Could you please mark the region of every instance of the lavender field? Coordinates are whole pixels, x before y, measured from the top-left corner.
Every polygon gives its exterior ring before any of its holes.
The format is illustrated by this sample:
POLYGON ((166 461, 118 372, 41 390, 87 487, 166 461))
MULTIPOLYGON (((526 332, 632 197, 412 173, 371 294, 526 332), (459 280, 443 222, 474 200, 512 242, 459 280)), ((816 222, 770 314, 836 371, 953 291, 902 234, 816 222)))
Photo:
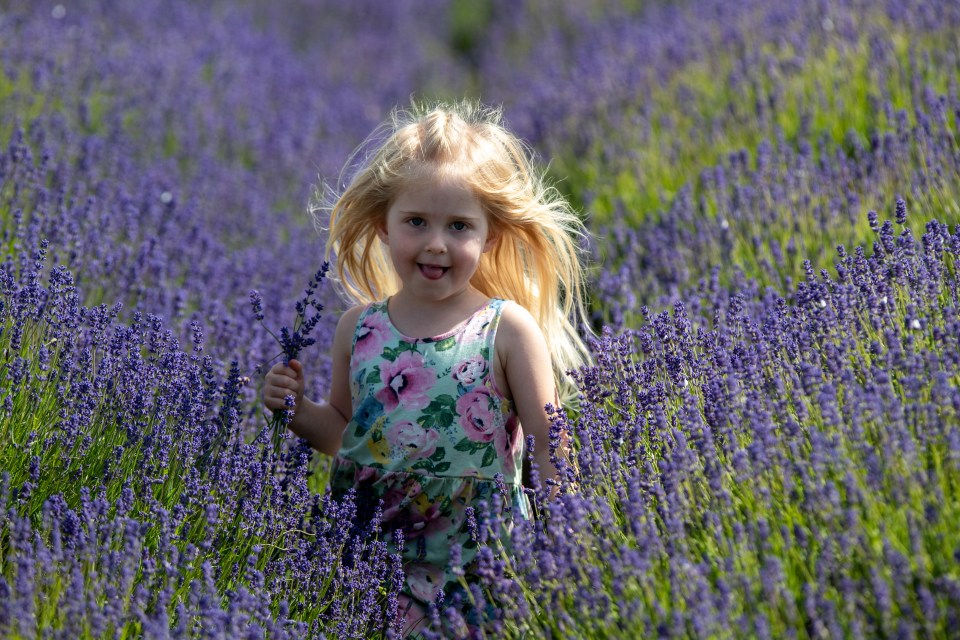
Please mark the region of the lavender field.
MULTIPOLYGON (((140 0, 0 1, 0 638, 394 638, 401 567, 373 517, 325 495, 328 459, 289 435, 275 452, 259 395, 263 373, 281 352, 270 332, 294 323, 295 305, 325 256, 309 207, 325 184, 336 189, 344 161, 393 107, 418 99, 476 97, 503 106, 506 122, 535 148, 589 226, 593 365, 573 373, 581 396, 553 420, 574 435, 574 465, 561 461, 560 494, 551 500, 546 486, 529 490, 539 517, 514 523, 511 555, 501 555, 496 523, 476 513, 480 583, 435 608, 426 638, 950 638, 960 633, 960 4, 952 0, 394 0, 140 0), (461 611, 483 612, 479 628, 469 628, 461 611), (250 305, 251 289, 262 297, 262 325, 250 305)), ((310 397, 326 396, 332 330, 345 304, 325 280, 312 297, 323 312, 303 355, 310 397)))

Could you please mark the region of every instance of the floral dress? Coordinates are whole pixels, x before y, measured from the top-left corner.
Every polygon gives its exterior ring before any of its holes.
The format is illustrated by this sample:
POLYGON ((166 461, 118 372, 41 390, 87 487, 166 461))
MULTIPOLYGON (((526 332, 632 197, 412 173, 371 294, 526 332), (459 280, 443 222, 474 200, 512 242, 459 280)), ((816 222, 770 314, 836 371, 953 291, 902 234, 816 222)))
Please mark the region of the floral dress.
POLYGON ((360 315, 354 337, 350 365, 350 384, 354 413, 344 432, 342 447, 334 461, 330 482, 335 496, 355 487, 369 506, 382 502, 384 531, 402 530, 406 582, 402 593, 422 604, 433 601, 439 590, 455 588, 456 578, 449 565, 450 548, 460 546, 462 565, 468 574, 477 549, 467 526, 465 510, 483 500, 490 506, 495 491, 504 494, 503 506, 528 519, 529 506, 521 485, 521 467, 524 436, 516 414, 493 380, 492 365, 496 332, 505 300, 492 299, 459 326, 443 335, 417 339, 402 335, 390 321, 386 301, 369 305, 360 315))

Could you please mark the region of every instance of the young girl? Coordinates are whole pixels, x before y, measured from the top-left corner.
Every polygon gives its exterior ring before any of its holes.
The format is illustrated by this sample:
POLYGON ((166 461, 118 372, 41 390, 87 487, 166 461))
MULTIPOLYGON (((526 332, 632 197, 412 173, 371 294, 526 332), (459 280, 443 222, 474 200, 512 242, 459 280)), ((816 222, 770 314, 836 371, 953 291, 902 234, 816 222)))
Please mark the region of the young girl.
POLYGON ((557 404, 558 388, 569 385, 565 372, 584 363, 589 355, 572 322, 584 317, 582 268, 577 241, 584 227, 566 202, 535 172, 525 146, 501 125, 500 112, 466 103, 411 111, 394 111, 384 142, 365 163, 330 210, 328 249, 336 255, 339 280, 356 305, 340 317, 332 348, 333 366, 329 402, 317 404, 304 396, 304 372, 299 361, 275 365, 265 378, 264 403, 271 410, 284 409, 286 395, 296 399, 291 430, 318 450, 335 457, 330 485, 337 496, 356 486, 361 500, 382 504, 385 531, 402 531, 406 581, 402 596, 408 632, 414 630, 438 592, 458 584, 449 562, 451 546, 460 547, 461 567, 469 574, 474 554, 465 509, 506 490, 505 506, 526 519, 530 511, 521 485, 524 433, 535 437, 534 455, 543 480, 557 474, 549 456, 547 403, 557 404))

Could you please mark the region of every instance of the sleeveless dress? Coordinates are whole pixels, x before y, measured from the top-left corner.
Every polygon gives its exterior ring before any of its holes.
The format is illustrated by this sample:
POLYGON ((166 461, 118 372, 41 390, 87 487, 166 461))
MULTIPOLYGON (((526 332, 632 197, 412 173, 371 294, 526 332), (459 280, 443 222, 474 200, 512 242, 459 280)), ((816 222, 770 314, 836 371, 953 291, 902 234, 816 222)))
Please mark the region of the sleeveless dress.
POLYGON ((344 430, 342 447, 333 462, 330 487, 337 498, 356 486, 359 506, 369 508, 383 501, 382 521, 385 534, 401 529, 404 543, 402 550, 406 580, 402 593, 423 605, 434 600, 438 591, 455 589, 458 581, 450 565, 450 548, 460 546, 461 567, 468 574, 477 550, 467 523, 466 508, 484 501, 489 506, 495 493, 500 493, 504 509, 529 520, 529 504, 521 486, 524 437, 516 413, 494 383, 492 365, 496 332, 505 300, 492 299, 453 330, 431 338, 409 338, 398 331, 389 318, 386 301, 371 304, 361 312, 353 340, 350 367, 350 385, 354 415, 344 430))

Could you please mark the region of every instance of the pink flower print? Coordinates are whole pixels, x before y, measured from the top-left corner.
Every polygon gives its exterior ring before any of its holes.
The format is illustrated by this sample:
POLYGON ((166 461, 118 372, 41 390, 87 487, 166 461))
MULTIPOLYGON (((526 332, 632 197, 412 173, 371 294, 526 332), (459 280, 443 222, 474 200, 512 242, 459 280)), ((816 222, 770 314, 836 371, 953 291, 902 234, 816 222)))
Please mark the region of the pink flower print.
POLYGON ((420 494, 422 490, 420 483, 412 476, 405 476, 401 474, 391 474, 388 481, 389 487, 382 495, 382 521, 385 525, 389 523, 394 527, 403 526, 409 518, 410 501, 420 494))
POLYGON ((381 380, 384 386, 375 393, 375 397, 382 403, 386 411, 394 411, 399 405, 408 410, 418 410, 426 407, 430 401, 428 392, 434 384, 436 377, 433 371, 424 367, 423 357, 419 353, 408 351, 403 351, 394 362, 384 362, 381 366, 381 380))
POLYGON ((406 581, 412 595, 422 602, 433 602, 439 590, 443 587, 441 583, 443 576, 443 571, 437 566, 427 563, 416 563, 405 566, 406 581))
POLYGON ((391 426, 386 434, 386 438, 392 447, 401 451, 401 458, 408 460, 415 460, 429 457, 435 453, 439 437, 439 433, 433 430, 428 430, 415 423, 408 421, 401 421, 391 426))
POLYGON ((417 600, 403 593, 397 594, 398 610, 402 618, 402 629, 415 630, 421 627, 427 619, 428 613, 427 609, 417 600))
POLYGON ((470 385, 481 379, 487 373, 487 362, 479 353, 453 366, 452 376, 455 380, 464 385, 470 385))
POLYGON ((384 314, 375 312, 366 316, 357 329, 357 335, 354 350, 355 356, 361 360, 368 360, 379 355, 389 336, 389 325, 384 314))
POLYGON ((404 534, 405 540, 413 540, 425 536, 429 538, 435 533, 449 530, 452 526, 450 519, 443 515, 440 502, 430 502, 424 495, 412 501, 407 515, 407 521, 404 527, 404 534))
POLYGON ((357 485, 367 482, 376 482, 379 478, 378 470, 372 467, 365 465, 357 465, 354 474, 354 484, 357 485))
POLYGON ((488 329, 495 315, 492 306, 488 305, 480 312, 470 319, 468 324, 462 333, 461 340, 461 344, 471 344, 485 340, 488 333, 495 330, 495 326, 488 329))
POLYGON ((478 387, 459 397, 456 402, 456 410, 460 417, 460 423, 468 439, 477 442, 490 442, 495 436, 496 426, 495 415, 490 406, 492 399, 491 393, 486 387, 478 387))

